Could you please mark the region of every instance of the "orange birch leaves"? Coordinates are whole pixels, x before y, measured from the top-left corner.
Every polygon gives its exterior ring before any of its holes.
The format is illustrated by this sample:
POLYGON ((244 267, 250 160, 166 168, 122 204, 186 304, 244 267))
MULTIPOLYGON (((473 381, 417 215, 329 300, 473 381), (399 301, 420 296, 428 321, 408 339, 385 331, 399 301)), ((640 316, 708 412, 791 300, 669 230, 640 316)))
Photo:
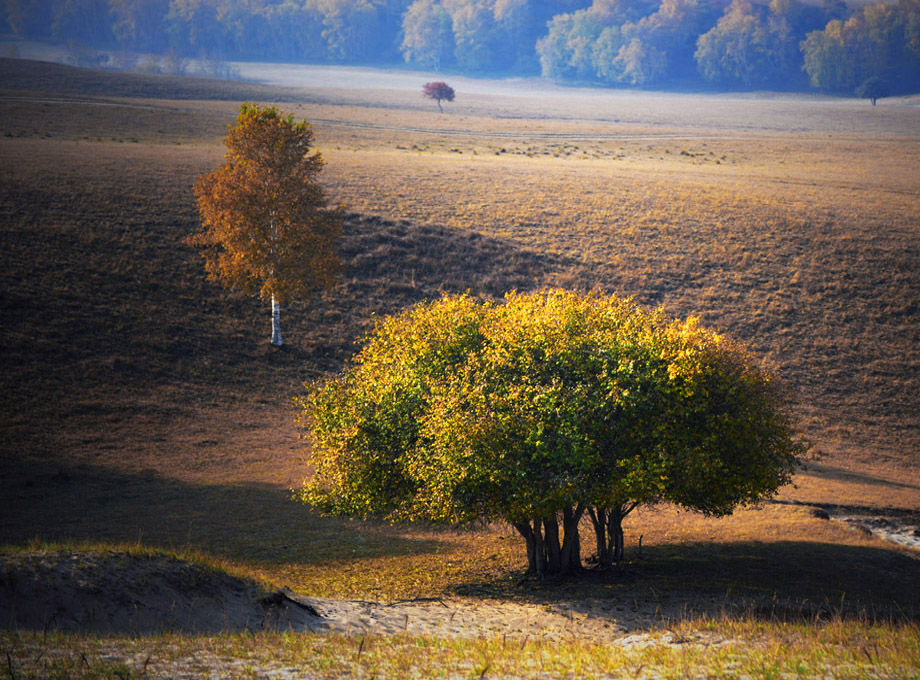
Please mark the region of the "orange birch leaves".
POLYGON ((342 267, 335 248, 342 233, 341 211, 327 209, 325 194, 316 180, 324 165, 319 152, 310 153, 314 130, 306 121, 297 122, 274 107, 244 103, 224 142, 228 149, 223 164, 214 171, 199 178, 194 188, 202 223, 202 229, 187 240, 201 248, 209 278, 219 281, 228 287, 249 294, 258 293, 263 300, 277 299, 280 303, 296 297, 309 297, 315 289, 330 286, 342 267))

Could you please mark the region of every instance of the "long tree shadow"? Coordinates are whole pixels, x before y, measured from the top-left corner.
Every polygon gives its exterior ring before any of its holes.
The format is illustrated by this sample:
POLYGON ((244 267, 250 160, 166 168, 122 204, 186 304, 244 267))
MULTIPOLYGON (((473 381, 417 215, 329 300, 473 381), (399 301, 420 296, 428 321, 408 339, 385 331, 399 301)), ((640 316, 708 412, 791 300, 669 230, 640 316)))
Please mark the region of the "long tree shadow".
POLYGON ((346 267, 340 282, 335 288, 321 294, 314 303, 292 306, 292 314, 311 331, 304 345, 317 369, 336 370, 354 351, 354 341, 373 327, 375 317, 393 313, 425 300, 437 299, 443 295, 468 293, 485 298, 498 298, 510 291, 530 291, 554 285, 585 289, 604 283, 584 264, 557 255, 536 252, 513 242, 485 236, 476 232, 452 228, 396 222, 376 217, 351 214, 346 217, 341 255, 346 267))
POLYGON ((27 459, 3 460, 4 475, 0 481, 0 544, 26 545, 33 542, 142 544, 146 547, 206 553, 220 559, 263 567, 290 562, 311 566, 383 556, 396 557, 439 550, 439 542, 430 538, 412 537, 412 532, 373 522, 355 522, 319 516, 292 500, 285 489, 264 484, 193 484, 166 478, 152 471, 130 474, 90 465, 72 465, 27 459))
POLYGON ((122 146, 99 150, 99 161, 88 171, 79 152, 51 146, 19 150, 2 164, 11 176, 0 192, 0 211, 11 217, 3 222, 4 246, 0 259, 0 346, 0 388, 6 397, 0 419, 6 449, 58 459, 68 457, 70 440, 93 439, 99 430, 132 429, 140 402, 163 421, 196 414, 202 406, 249 400, 262 404, 287 405, 305 381, 339 370, 356 349, 356 341, 373 326, 375 317, 448 292, 498 297, 510 289, 533 290, 566 276, 587 284, 589 275, 580 265, 469 231, 386 221, 379 218, 348 215, 341 249, 345 270, 337 286, 308 302, 292 303, 284 309, 285 351, 273 351, 268 344, 268 311, 258 298, 235 296, 207 279, 199 255, 183 241, 199 225, 190 188, 210 159, 192 154, 179 160, 142 145, 122 146))

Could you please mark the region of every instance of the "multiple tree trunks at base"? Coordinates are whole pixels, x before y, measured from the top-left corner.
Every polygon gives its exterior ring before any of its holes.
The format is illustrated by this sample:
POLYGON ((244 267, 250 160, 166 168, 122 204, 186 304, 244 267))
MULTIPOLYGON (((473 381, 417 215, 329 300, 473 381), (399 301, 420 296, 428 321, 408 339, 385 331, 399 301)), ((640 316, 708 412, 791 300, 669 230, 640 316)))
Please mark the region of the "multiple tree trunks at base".
POLYGON ((609 508, 598 507, 587 509, 594 527, 597 547, 598 567, 607 568, 623 560, 625 555, 624 548, 624 534, 621 522, 638 506, 637 502, 623 503, 609 508))
POLYGON ((513 523, 514 528, 525 538, 528 563, 527 575, 542 579, 546 577, 573 574, 583 569, 578 528, 581 519, 587 511, 595 531, 597 567, 601 569, 609 568, 625 559, 623 520, 638 506, 638 502, 628 502, 609 507, 565 507, 562 512, 562 539, 560 543, 559 516, 538 517, 513 523))
POLYGON ((513 523, 514 528, 525 538, 528 561, 528 575, 542 579, 548 576, 564 575, 580 571, 582 567, 578 526, 586 508, 580 507, 573 508, 569 507, 563 509, 562 540, 560 544, 559 520, 557 516, 538 517, 513 523))

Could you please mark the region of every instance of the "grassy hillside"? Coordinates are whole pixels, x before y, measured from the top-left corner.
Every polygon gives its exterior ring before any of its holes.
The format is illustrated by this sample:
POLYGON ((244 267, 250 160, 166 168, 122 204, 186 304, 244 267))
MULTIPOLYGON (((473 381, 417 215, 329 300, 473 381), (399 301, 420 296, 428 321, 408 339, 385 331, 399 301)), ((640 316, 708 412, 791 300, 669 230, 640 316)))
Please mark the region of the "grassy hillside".
MULTIPOLYGON (((239 103, 224 100, 224 84, 162 79, 155 99, 139 77, 77 73, 89 84, 62 97, 56 88, 73 72, 48 65, 48 91, 29 75, 35 65, 2 62, 12 77, 0 81, 0 387, 4 396, 0 427, 0 544, 27 545, 31 539, 141 544, 201 554, 246 575, 317 595, 386 600, 450 595, 523 601, 587 614, 583 603, 600 603, 611 621, 627 610, 650 626, 694 625, 698 614, 750 626, 725 635, 766 635, 766 649, 784 645, 776 628, 764 633, 760 623, 840 616, 851 623, 916 617, 920 609, 917 559, 845 525, 813 517, 809 505, 916 519, 920 506, 920 354, 919 146, 915 109, 888 110, 871 136, 808 130, 809 117, 823 111, 853 125, 864 109, 809 103, 797 129, 748 132, 752 117, 713 133, 704 117, 695 129, 606 121, 594 96, 573 95, 573 117, 495 118, 509 103, 482 96, 456 117, 408 109, 332 105, 320 91, 283 107, 317 122, 317 139, 328 164, 323 176, 333 201, 347 203, 344 275, 335 289, 284 310, 286 349, 270 350, 268 308, 255 300, 232 296, 205 279, 199 256, 182 242, 198 225, 191 184, 222 159, 221 138, 239 103), (341 369, 376 316, 449 291, 493 296, 550 285, 611 290, 703 320, 746 341, 799 392, 803 426, 825 457, 781 495, 783 502, 715 521, 665 508, 641 510, 626 523, 628 562, 615 571, 550 589, 519 586, 522 544, 503 526, 461 532, 320 518, 288 499, 306 471, 291 402, 303 383, 341 369)), ((866 642, 835 639, 827 645, 850 645, 862 665, 866 642)), ((678 115, 713 105, 690 98, 678 115)), ((771 103, 744 104, 769 120, 771 103)))

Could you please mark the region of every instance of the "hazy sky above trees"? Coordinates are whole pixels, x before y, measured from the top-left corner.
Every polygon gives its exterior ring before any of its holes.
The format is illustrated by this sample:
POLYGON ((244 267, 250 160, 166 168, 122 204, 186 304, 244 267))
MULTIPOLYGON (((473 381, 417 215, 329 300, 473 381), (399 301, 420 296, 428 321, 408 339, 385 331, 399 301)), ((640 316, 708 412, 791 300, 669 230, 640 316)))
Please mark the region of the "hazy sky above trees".
MULTIPOLYGON (((893 94, 920 91, 920 0, 904 0, 851 5, 835 0, 599 0, 179 0, 6 0, 3 10, 4 30, 25 37, 65 41, 75 50, 86 47, 134 53, 166 54, 217 61, 248 60, 400 66, 471 75, 541 75, 558 80, 621 87, 668 88, 819 90, 850 94, 870 77, 885 80, 893 94)), ((130 65, 131 58, 122 56, 118 63, 130 65)))

